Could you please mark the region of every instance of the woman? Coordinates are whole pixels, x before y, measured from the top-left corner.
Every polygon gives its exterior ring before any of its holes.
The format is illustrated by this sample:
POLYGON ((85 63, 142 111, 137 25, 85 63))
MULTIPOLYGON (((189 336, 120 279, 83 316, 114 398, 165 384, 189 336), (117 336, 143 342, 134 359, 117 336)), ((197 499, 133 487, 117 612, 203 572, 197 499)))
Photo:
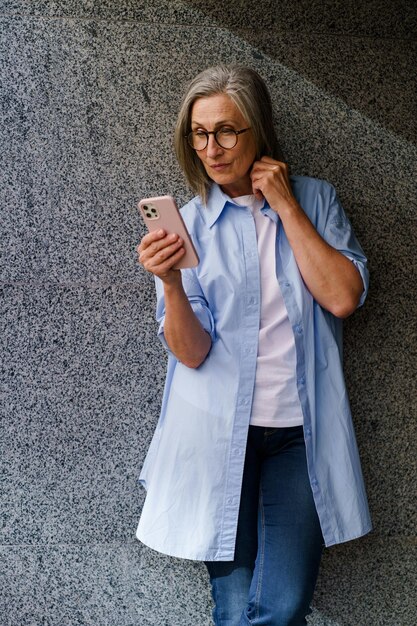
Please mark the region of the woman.
POLYGON ((364 535, 371 526, 341 365, 342 320, 364 302, 367 286, 366 260, 332 186, 321 180, 289 175, 287 165, 280 160, 273 122, 270 96, 262 79, 251 69, 238 66, 218 66, 202 72, 190 84, 179 113, 175 140, 178 160, 192 189, 199 194, 181 210, 201 260, 197 268, 179 271, 172 268, 185 252, 180 237, 162 231, 144 236, 138 248, 140 263, 156 277, 159 336, 170 354, 161 416, 140 477, 148 492, 136 536, 152 548, 174 556, 206 561, 215 605, 213 615, 216 626, 271 625, 284 626, 305 624, 317 577, 323 543, 328 546, 364 535))

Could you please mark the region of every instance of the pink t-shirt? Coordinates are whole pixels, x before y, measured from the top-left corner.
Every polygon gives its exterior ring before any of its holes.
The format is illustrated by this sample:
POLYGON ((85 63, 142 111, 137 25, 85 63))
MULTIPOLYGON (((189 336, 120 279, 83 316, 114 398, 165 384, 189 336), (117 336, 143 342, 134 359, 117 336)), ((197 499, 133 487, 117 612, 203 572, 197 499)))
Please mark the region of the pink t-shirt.
POLYGON ((231 199, 235 203, 249 208, 254 218, 256 228, 260 269, 261 305, 257 366, 250 424, 265 427, 283 427, 300 425, 304 422, 296 384, 296 353, 293 333, 276 275, 275 263, 276 225, 269 217, 261 213, 263 202, 256 199, 254 194, 231 199))

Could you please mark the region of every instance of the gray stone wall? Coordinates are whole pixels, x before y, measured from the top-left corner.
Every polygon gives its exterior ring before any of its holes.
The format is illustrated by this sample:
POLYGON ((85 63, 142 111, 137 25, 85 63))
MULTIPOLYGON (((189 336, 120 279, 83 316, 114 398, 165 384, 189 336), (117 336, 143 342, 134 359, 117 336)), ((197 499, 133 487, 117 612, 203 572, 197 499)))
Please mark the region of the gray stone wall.
POLYGON ((211 602, 203 565, 154 554, 133 538, 144 494, 136 482, 156 422, 164 378, 165 356, 155 337, 153 281, 136 264, 135 247, 144 230, 135 209, 138 198, 170 192, 182 202, 190 196, 173 157, 171 135, 179 98, 187 81, 198 71, 220 61, 238 61, 257 68, 271 88, 283 151, 293 172, 326 178, 335 185, 370 261, 372 284, 367 305, 345 323, 346 373, 375 529, 369 537, 326 550, 310 622, 314 626, 412 626, 417 622, 415 602, 415 423, 413 417, 416 317, 415 263, 416 151, 416 6, 413 0, 357 2, 353 0, 235 1, 223 4, 212 0, 96 0, 1 0, 0 9, 1 116, 0 120, 1 292, 1 526, 0 623, 4 626, 209 626, 211 602))

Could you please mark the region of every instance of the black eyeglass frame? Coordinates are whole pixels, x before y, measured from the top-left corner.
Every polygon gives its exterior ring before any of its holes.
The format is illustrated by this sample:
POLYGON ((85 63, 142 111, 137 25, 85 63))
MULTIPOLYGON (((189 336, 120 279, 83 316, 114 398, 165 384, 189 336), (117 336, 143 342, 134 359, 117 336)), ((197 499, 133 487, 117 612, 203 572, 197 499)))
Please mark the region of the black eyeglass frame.
POLYGON ((218 141, 217 134, 225 130, 223 127, 215 131, 205 131, 199 130, 198 132, 206 136, 206 143, 204 147, 198 149, 193 146, 191 142, 192 141, 192 137, 196 131, 191 131, 187 134, 185 136, 189 145, 193 150, 197 151, 201 151, 207 148, 208 143, 209 139, 209 135, 213 135, 216 142, 220 147, 227 150, 232 149, 237 145, 238 141, 238 136, 243 133, 251 129, 251 126, 240 130, 235 130, 231 128, 227 128, 227 130, 234 133, 236 137, 236 141, 234 145, 230 147, 225 147, 218 141))

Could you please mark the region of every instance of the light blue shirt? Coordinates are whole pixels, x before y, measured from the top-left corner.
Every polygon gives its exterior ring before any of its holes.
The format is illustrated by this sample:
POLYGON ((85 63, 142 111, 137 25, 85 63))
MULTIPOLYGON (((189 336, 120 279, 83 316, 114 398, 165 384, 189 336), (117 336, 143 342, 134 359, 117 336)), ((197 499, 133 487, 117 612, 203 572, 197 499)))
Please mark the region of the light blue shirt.
MULTIPOLYGON (((255 379, 260 313, 260 282, 256 230, 250 209, 236 205, 214 183, 205 207, 197 196, 181 210, 200 258, 197 268, 182 271, 183 285, 195 314, 212 338, 212 347, 204 363, 198 369, 190 369, 178 361, 169 351, 168 368, 160 418, 140 476, 147 494, 137 532, 138 539, 155 550, 178 557, 201 560, 233 560, 246 444, 255 379)), ((276 273, 295 338, 297 387, 302 409, 309 478, 326 546, 360 537, 372 528, 342 368, 342 321, 321 307, 306 288, 278 216, 265 202, 262 213, 277 224, 276 255, 276 273)), ((360 304, 365 300, 368 286, 366 259, 332 186, 324 181, 294 175, 291 179, 294 195, 321 236, 354 263, 362 277, 364 288, 360 304)), ((164 343, 164 302, 162 284, 156 279, 159 336, 164 343)))

